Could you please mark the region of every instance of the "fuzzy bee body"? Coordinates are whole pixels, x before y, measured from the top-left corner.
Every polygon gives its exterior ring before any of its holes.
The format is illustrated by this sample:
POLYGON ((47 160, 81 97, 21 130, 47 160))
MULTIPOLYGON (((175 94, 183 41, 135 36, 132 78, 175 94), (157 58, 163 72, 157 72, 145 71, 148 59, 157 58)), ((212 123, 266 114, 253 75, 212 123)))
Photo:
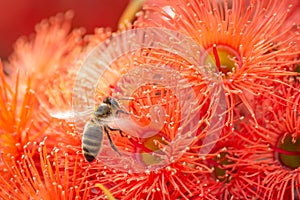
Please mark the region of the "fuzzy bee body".
POLYGON ((82 141, 82 148, 85 159, 89 162, 91 162, 96 158, 100 151, 102 145, 103 137, 103 128, 97 124, 91 121, 87 122, 84 128, 83 136, 82 141))
POLYGON ((103 103, 100 104, 92 115, 90 120, 86 124, 84 128, 82 140, 82 148, 83 154, 85 158, 88 162, 92 162, 98 155, 101 150, 102 145, 103 141, 103 134, 105 133, 109 140, 111 146, 114 151, 121 155, 116 147, 113 143, 109 134, 109 131, 118 131, 122 136, 122 131, 119 129, 111 128, 108 124, 112 119, 120 113, 127 113, 121 110, 117 100, 110 97, 108 97, 103 100, 103 103))

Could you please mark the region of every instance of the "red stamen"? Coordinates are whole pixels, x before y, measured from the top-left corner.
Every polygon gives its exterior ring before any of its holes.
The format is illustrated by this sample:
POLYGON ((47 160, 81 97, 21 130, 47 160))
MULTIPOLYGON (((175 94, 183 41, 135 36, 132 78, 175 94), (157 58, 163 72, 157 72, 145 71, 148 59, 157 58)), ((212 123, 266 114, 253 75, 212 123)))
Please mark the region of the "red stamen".
POLYGON ((275 151, 279 153, 280 153, 290 156, 300 156, 300 152, 289 151, 281 149, 271 145, 270 147, 275 151))
POLYGON ((130 142, 138 148, 140 148, 147 153, 151 153, 154 151, 146 147, 142 144, 139 143, 131 138, 130 139, 129 138, 130 142))
POLYGON ((216 48, 216 44, 214 44, 213 47, 213 54, 216 62, 216 66, 220 69, 220 59, 216 48))

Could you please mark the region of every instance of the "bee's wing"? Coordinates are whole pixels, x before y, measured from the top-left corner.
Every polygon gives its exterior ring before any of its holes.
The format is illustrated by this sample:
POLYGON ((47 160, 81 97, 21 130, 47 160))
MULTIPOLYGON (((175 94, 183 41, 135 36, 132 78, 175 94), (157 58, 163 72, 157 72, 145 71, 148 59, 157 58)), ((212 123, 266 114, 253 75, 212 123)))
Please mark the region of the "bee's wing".
POLYGON ((76 131, 79 133, 82 133, 83 132, 87 122, 90 120, 91 116, 93 113, 94 112, 92 108, 90 108, 85 110, 84 110, 80 112, 78 112, 78 111, 74 113, 74 118, 76 131))
POLYGON ((91 88, 91 84, 89 80, 89 76, 87 75, 85 71, 83 72, 78 74, 74 87, 72 99, 72 107, 75 125, 76 130, 80 133, 82 133, 85 125, 87 121, 89 121, 90 118, 94 111, 94 92, 93 94, 94 89, 91 88))
POLYGON ((82 148, 85 159, 89 162, 92 162, 98 155, 101 149, 103 140, 103 127, 89 121, 90 122, 87 122, 84 128, 82 140, 82 148))

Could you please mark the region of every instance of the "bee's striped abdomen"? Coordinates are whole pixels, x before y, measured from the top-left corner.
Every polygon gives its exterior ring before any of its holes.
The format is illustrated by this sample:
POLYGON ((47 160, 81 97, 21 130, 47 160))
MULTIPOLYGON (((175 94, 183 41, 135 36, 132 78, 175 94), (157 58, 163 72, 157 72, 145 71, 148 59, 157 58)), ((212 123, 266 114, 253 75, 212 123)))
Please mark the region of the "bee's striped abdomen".
POLYGON ((83 133, 82 142, 82 146, 83 154, 85 158, 88 162, 92 162, 98 155, 100 151, 102 145, 103 137, 103 127, 96 124, 92 122, 88 122, 85 126, 83 133))

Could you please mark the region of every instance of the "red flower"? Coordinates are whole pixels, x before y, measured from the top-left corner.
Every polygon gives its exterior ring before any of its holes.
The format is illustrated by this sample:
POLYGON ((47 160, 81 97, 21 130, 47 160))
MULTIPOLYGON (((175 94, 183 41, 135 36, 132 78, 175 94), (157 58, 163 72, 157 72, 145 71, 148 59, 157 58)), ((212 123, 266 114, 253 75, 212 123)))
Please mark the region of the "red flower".
MULTIPOLYGON (((263 187, 257 192, 265 199, 295 199, 299 196, 300 192, 299 188, 300 184, 300 161, 300 118, 299 114, 300 106, 300 93, 298 89, 293 89, 286 87, 278 86, 275 91, 288 101, 280 99, 260 99, 256 101, 259 124, 257 128, 253 127, 254 123, 251 119, 249 124, 245 123, 244 125, 247 130, 244 134, 252 135, 251 137, 253 138, 259 147, 254 153, 245 153, 244 155, 248 154, 249 157, 241 162, 243 166, 248 164, 252 171, 249 176, 259 173, 259 178, 263 187)), ((295 88, 299 88, 299 83, 295 83, 295 88)))
POLYGON ((1 144, 0 151, 2 155, 2 160, 4 160, 8 157, 12 156, 16 158, 20 158, 23 150, 23 146, 30 141, 35 140, 43 135, 47 129, 50 123, 48 121, 40 120, 46 117, 44 110, 36 110, 38 106, 36 96, 34 92, 31 88, 31 82, 28 78, 26 85, 21 85, 20 84, 20 78, 18 73, 15 80, 15 88, 11 87, 8 81, 3 72, 2 62, 0 65, 0 82, 1 80, 0 89, 0 111, 0 122, 1 126, 0 133, 0 138, 1 144), (24 86, 26 87, 25 90, 22 90, 24 86))
POLYGON ((94 46, 109 36, 111 32, 101 29, 97 29, 95 34, 83 37, 81 30, 75 30, 70 33, 70 12, 64 16, 60 14, 48 21, 44 21, 38 26, 36 36, 28 40, 24 38, 20 39, 7 67, 11 70, 10 77, 5 77, 1 66, 0 81, 1 79, 0 92, 1 97, 0 104, 0 120, 1 160, 0 164, 2 169, 1 174, 1 194, 5 199, 10 195, 16 198, 25 195, 34 199, 49 199, 56 195, 57 199, 73 199, 69 195, 79 196, 83 199, 87 198, 88 190, 81 192, 84 181, 78 174, 85 173, 87 166, 81 166, 83 161, 82 155, 78 151, 81 147, 81 139, 69 114, 72 112, 71 100, 73 87, 78 69, 85 54, 94 46), (41 142, 47 137, 47 149, 44 145, 42 150, 37 152, 37 143, 41 142), (50 160, 48 153, 54 156, 50 160), (66 164, 62 168, 61 164, 66 164))
POLYGON ((73 156, 69 156, 67 152, 59 150, 59 148, 55 148, 49 151, 44 141, 39 144, 35 143, 29 143, 24 146, 24 152, 20 152, 22 156, 18 159, 13 156, 4 160, 3 161, 1 169, 0 184, 0 197, 4 199, 14 198, 15 199, 61 199, 88 199, 88 193, 86 181, 87 171, 82 167, 83 161, 80 155, 73 152, 73 156))
POLYGON ((268 83, 281 82, 279 78, 293 74, 285 70, 285 66, 289 66, 298 62, 299 48, 295 44, 299 39, 299 35, 295 34, 289 35, 284 33, 288 32, 294 27, 290 25, 282 32, 281 27, 286 24, 286 18, 289 11, 288 5, 288 1, 283 1, 271 3, 271 1, 263 2, 234 1, 224 1, 224 2, 205 0, 201 1, 185 0, 177 0, 175 1, 161 1, 157 2, 151 1, 144 6, 144 13, 136 23, 136 27, 147 27, 156 26, 169 28, 181 32, 190 36, 207 50, 211 57, 204 58, 203 63, 215 64, 223 76, 225 89, 227 96, 227 102, 230 114, 227 125, 231 124, 233 119, 233 109, 239 100, 241 100, 255 120, 255 117, 249 97, 262 95, 269 96, 273 95, 268 83))
MULTIPOLYGON (((194 109, 199 109, 202 113, 191 112, 190 116, 181 116, 185 109, 191 109, 189 96, 182 96, 180 100, 176 93, 167 86, 149 83, 144 85, 137 86, 137 89, 133 91, 132 96, 133 100, 129 102, 129 113, 131 113, 131 119, 141 127, 147 127, 153 119, 149 118, 152 108, 157 105, 161 105, 166 112, 163 127, 152 136, 146 137, 151 131, 156 130, 157 126, 151 126, 140 134, 136 134, 134 129, 122 132, 127 137, 122 137, 115 133, 111 137, 123 156, 116 156, 105 147, 101 147, 103 152, 99 155, 97 163, 92 163, 89 182, 92 188, 97 183, 101 183, 107 187, 115 198, 120 199, 170 199, 183 198, 187 199, 193 196, 191 185, 183 180, 196 178, 196 174, 210 174, 211 169, 202 163, 197 161, 201 160, 199 153, 202 144, 199 144, 192 150, 185 153, 180 157, 182 148, 187 149, 190 143, 196 142, 204 137, 208 128, 206 123, 212 116, 205 111, 213 109, 209 106, 210 100, 209 93, 206 95, 207 86, 200 76, 198 77, 185 61, 174 55, 154 50, 150 50, 144 55, 138 56, 135 54, 128 55, 126 59, 122 58, 115 61, 111 66, 111 70, 122 72, 130 72, 134 66, 127 63, 133 57, 136 63, 147 64, 153 66, 161 65, 166 62, 173 68, 182 74, 188 81, 182 88, 188 87, 191 85, 199 101, 199 106, 194 109), (179 129, 185 130, 194 126, 197 131, 197 136, 189 142, 185 138, 187 133, 182 133, 181 140, 178 139, 179 129), (159 152, 164 154, 168 154, 168 149, 171 154, 160 157, 154 154, 159 152), (193 123, 193 118, 199 117, 201 121, 193 123), (151 167, 156 165, 160 167, 153 171, 151 167), (185 118, 191 120, 190 124, 184 122, 185 118), (134 158, 127 155, 134 154, 134 158), (164 158, 171 161, 165 162, 164 158), (199 93, 204 90, 204 94, 199 93)), ((106 73, 102 74, 102 83, 99 88, 99 96, 104 99, 105 90, 109 91, 109 82, 114 82, 118 77, 111 76, 109 69, 106 73)), ((135 80, 141 77, 133 77, 122 89, 123 84, 114 86, 113 89, 122 91, 135 85, 135 80)), ((105 197, 94 188, 95 199, 105 197)), ((162 71, 157 70, 155 75, 159 76, 162 71)), ((155 67, 152 72, 155 74, 155 67)), ((168 72, 165 68, 164 72, 168 72)))
MULTIPOLYGON (((0 140, 5 144, 0 147, 1 156, 0 165, 3 169, 0 174, 0 197, 28 198, 37 199, 48 199, 50 194, 58 199, 102 199, 109 196, 107 189, 117 199, 200 199, 267 198, 274 199, 295 198, 299 196, 299 106, 300 102, 299 84, 294 78, 299 56, 299 47, 296 43, 299 37, 289 25, 286 31, 280 32, 282 26, 286 23, 287 9, 286 0, 278 4, 242 1, 223 2, 177 0, 168 4, 163 1, 145 6, 145 12, 136 26, 162 25, 189 35, 206 49, 207 54, 193 49, 189 44, 194 42, 178 34, 173 38, 151 32, 156 36, 155 41, 148 41, 151 31, 130 38, 100 29, 94 35, 84 36, 81 29, 71 31, 70 14, 60 15, 41 23, 34 38, 20 40, 8 66, 12 71, 10 80, 16 88, 9 87, 8 80, 1 74, 0 96, 1 121, 0 140), (109 109, 106 114, 119 113, 111 118, 104 117, 90 122, 99 125, 99 133, 104 135, 99 143, 101 150, 94 162, 88 163, 82 155, 81 130, 91 117, 87 114, 105 107, 109 109), (217 82, 202 74, 191 60, 200 60, 201 67, 211 72, 207 66, 217 66, 225 86, 216 90, 210 90, 217 82), (102 101, 107 97, 115 98, 120 104, 120 109, 116 104, 102 101), (17 71, 28 74, 28 79, 19 78, 17 71), (131 42, 132 38, 146 45, 137 50, 139 42, 131 42), (160 39, 158 49, 151 46, 160 39), (90 51, 101 42, 102 48, 90 51), (116 125, 122 131, 114 131, 116 125), (227 125, 222 123, 227 116, 227 125), (84 60, 84 65, 76 76, 84 60)), ((134 29, 124 33, 140 32, 134 29)))
MULTIPOLYGON (((96 29, 95 35, 89 35, 83 38, 84 30, 82 29, 77 29, 71 30, 71 23, 73 16, 73 12, 68 12, 64 14, 60 14, 48 20, 45 20, 36 26, 36 35, 32 38, 20 38, 16 43, 14 52, 10 57, 10 61, 7 67, 8 70, 20 71, 23 74, 30 76, 31 80, 31 86, 37 95, 40 105, 44 107, 54 118, 66 119, 71 117, 72 107, 71 101, 73 88, 76 76, 79 69, 86 54, 96 45, 111 35, 110 31, 102 29, 96 29)), ((15 76, 15 72, 10 75, 15 76)))

